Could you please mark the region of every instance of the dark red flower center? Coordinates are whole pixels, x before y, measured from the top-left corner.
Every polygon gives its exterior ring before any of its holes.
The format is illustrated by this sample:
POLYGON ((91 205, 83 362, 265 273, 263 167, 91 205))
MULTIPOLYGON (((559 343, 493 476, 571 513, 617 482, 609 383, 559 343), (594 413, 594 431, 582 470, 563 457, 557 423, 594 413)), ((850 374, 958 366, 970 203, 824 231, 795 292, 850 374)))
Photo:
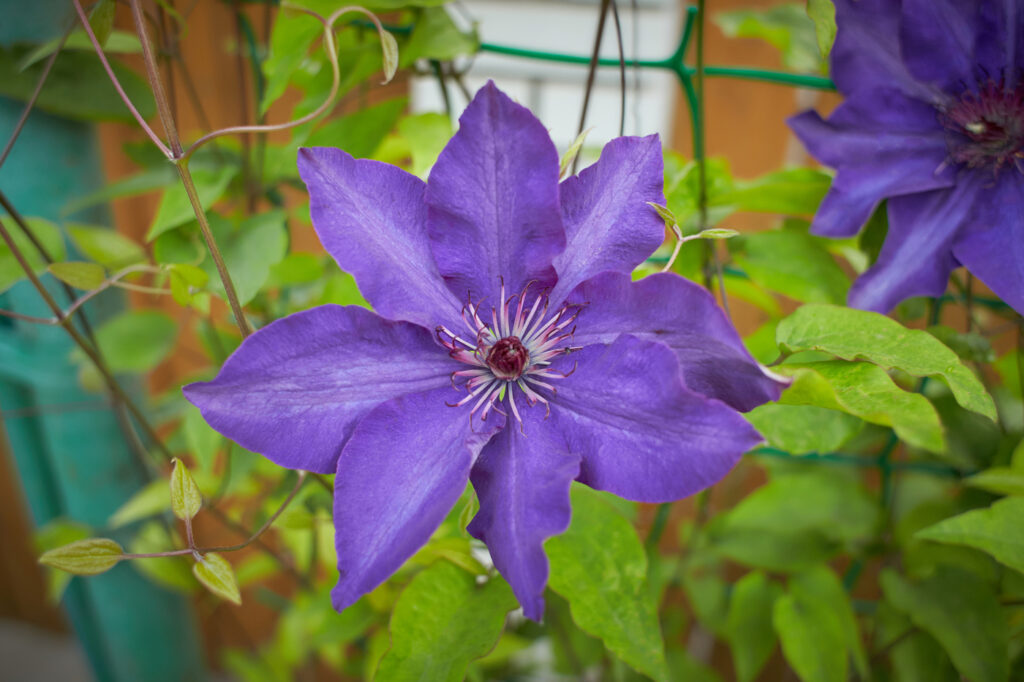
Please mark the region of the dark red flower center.
POLYGON ((522 373, 529 358, 529 353, 517 336, 509 336, 500 339, 492 346, 486 357, 486 362, 496 377, 503 379, 517 379, 522 373))
POLYGON ((977 89, 967 91, 951 106, 940 112, 940 120, 949 133, 948 142, 951 159, 958 164, 971 168, 991 167, 996 173, 1005 168, 1017 170, 1024 174, 1024 80, 1019 81, 1015 88, 1006 87, 1003 82, 989 81, 977 89))

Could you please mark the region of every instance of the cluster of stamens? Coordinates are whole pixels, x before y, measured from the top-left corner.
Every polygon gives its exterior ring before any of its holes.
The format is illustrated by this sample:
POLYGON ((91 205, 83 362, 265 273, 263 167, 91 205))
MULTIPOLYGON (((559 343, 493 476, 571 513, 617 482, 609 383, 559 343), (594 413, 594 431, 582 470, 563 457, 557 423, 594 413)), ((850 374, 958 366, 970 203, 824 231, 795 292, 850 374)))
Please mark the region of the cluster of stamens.
POLYGON ((467 390, 467 396, 449 406, 457 407, 472 403, 470 418, 479 411, 481 420, 485 420, 492 410, 505 414, 497 404, 505 400, 517 421, 522 422, 515 396, 515 388, 519 389, 530 406, 542 403, 550 413, 549 399, 541 392, 557 393, 555 387, 549 382, 567 377, 572 371, 564 373, 550 367, 553 358, 579 349, 568 344, 574 334, 579 305, 564 305, 548 316, 548 296, 541 291, 527 308, 526 301, 530 283, 518 294, 506 298, 504 282, 500 290, 501 302, 499 307, 490 309, 491 317, 489 325, 481 319, 481 305, 468 301, 462 310, 462 318, 470 333, 462 336, 443 326, 436 327, 437 338, 449 351, 450 356, 470 367, 452 373, 453 386, 467 390))
POLYGON ((1015 168, 1024 174, 1024 80, 1018 79, 1015 87, 1006 86, 1004 78, 999 81, 989 79, 975 89, 966 89, 963 95, 952 105, 939 111, 939 120, 948 132, 949 161, 970 168, 991 167, 996 175, 1005 168, 1015 168))

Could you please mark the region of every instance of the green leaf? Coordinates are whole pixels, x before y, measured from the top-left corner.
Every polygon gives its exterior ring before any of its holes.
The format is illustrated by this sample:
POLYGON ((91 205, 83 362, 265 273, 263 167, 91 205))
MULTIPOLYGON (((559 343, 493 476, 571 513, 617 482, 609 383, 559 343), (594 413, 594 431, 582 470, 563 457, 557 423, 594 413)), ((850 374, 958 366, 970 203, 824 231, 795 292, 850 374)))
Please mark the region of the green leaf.
MULTIPOLYGON (((99 121, 106 120, 134 122, 134 119, 115 89, 102 65, 94 54, 82 52, 68 52, 56 60, 36 103, 36 109, 77 120, 99 121)), ((25 102, 34 91, 44 66, 39 62, 22 71, 18 66, 28 52, 23 48, 0 49, 0 94, 25 102)), ((114 62, 112 67, 126 93, 144 118, 151 118, 155 113, 155 105, 146 81, 130 69, 114 62)))
POLYGON ((110 528, 115 529, 136 521, 154 516, 163 512, 172 506, 167 483, 161 479, 152 481, 139 490, 120 507, 110 518, 108 522, 110 528))
POLYGON ((775 646, 776 638, 772 623, 773 606, 776 600, 783 592, 778 584, 769 581, 762 572, 751 572, 734 584, 729 606, 728 624, 729 642, 738 682, 750 682, 756 678, 769 658, 775 646))
MULTIPOLYGON (((33 543, 36 550, 41 553, 80 540, 88 539, 92 533, 91 529, 86 525, 62 518, 55 518, 39 528, 34 532, 33 543)), ((46 574, 46 596, 48 602, 55 605, 59 604, 64 592, 72 578, 72 574, 56 569, 47 569, 46 574)))
POLYGON ((797 301, 817 303, 844 303, 851 283, 835 260, 817 239, 805 233, 794 230, 778 230, 758 233, 745 236, 733 255, 737 265, 756 283, 768 290, 780 293, 797 301))
MULTIPOLYGON (((586 129, 579 134, 566 150, 565 154, 561 157, 559 167, 559 178, 564 178, 570 173, 573 163, 580 152, 587 136, 591 129, 586 129)), ((670 213, 666 207, 652 204, 658 212, 668 224, 670 219, 665 215, 670 213)), ((674 216, 670 222, 675 223, 674 216)))
POLYGON ((442 149, 450 139, 453 133, 450 119, 444 114, 429 112, 403 118, 398 125, 399 134, 408 144, 412 162, 410 170, 414 175, 423 177, 436 161, 442 149))
POLYGON ((332 120, 311 134, 304 144, 308 146, 330 146, 342 149, 357 158, 368 158, 373 154, 388 133, 394 129, 408 102, 407 98, 399 97, 360 110, 348 115, 332 120))
POLYGON ((963 481, 967 485, 1001 495, 1014 496, 1024 496, 1024 470, 1005 467, 992 467, 967 478, 963 481))
POLYGON ((789 584, 790 593, 801 603, 823 607, 829 621, 828 628, 832 631, 834 622, 843 636, 844 649, 853 657, 855 666, 861 679, 868 679, 868 665, 850 598, 837 576, 828 567, 821 566, 791 577, 789 584))
MULTIPOLYGON (((113 30, 109 34, 104 47, 104 54, 132 54, 141 52, 141 44, 136 35, 132 32, 113 30)), ((38 46, 23 57, 18 64, 19 70, 23 70, 52 55, 60 43, 60 38, 55 38, 38 46)), ((94 51, 94 46, 84 30, 78 28, 71 32, 64 44, 62 51, 94 51)))
POLYGON ((896 368, 917 377, 936 377, 948 386, 961 406, 995 420, 997 416, 994 403, 977 377, 961 363, 955 352, 924 331, 907 329, 894 320, 876 313, 828 305, 805 305, 779 323, 776 340, 785 351, 819 350, 850 360, 863 359, 886 368, 896 368))
POLYGON ((399 48, 396 40, 390 32, 383 30, 379 35, 381 42, 383 68, 385 77, 381 84, 389 83, 394 77, 397 71, 399 64, 399 48))
POLYGON ((76 247, 89 259, 111 270, 116 270, 145 260, 145 252, 139 244, 127 237, 111 229, 103 227, 77 224, 68 224, 67 230, 76 247))
POLYGON ((390 624, 392 646, 381 661, 374 679, 380 682, 422 680, 458 682, 464 678, 469 662, 484 655, 493 648, 501 634, 507 612, 517 605, 508 583, 497 576, 479 586, 474 576, 445 561, 439 561, 418 574, 405 589, 395 605, 390 624))
POLYGON ((173 468, 170 479, 170 495, 172 512, 180 519, 189 521, 197 514, 202 505, 202 496, 186 465, 179 458, 173 458, 173 468))
POLYGON ((851 543, 866 540, 873 535, 881 520, 880 511, 874 497, 855 479, 838 472, 824 470, 802 472, 778 476, 754 491, 714 522, 728 529, 747 529, 760 532, 773 531, 793 533, 816 532, 829 539, 840 542, 851 543))
POLYGON ((225 441, 224 437, 208 425, 198 408, 189 406, 182 421, 182 430, 187 450, 196 460, 200 468, 208 472, 212 470, 215 463, 216 455, 225 441))
MULTIPOLYGON (((153 310, 138 310, 125 312, 103 323, 96 331, 97 342, 112 372, 145 372, 152 369, 163 360, 174 346, 177 334, 177 326, 173 320, 164 313, 153 310)), ((76 349, 71 355, 77 360, 84 361, 84 355, 76 349)))
POLYGON ((1001 563, 1024 574, 1024 498, 1014 497, 996 501, 990 508, 973 510, 944 520, 917 533, 915 537, 944 543, 969 546, 988 553, 1001 563))
POLYGON ((475 32, 464 33, 458 29, 444 7, 423 9, 417 16, 412 33, 403 47, 401 62, 403 67, 408 67, 419 59, 431 59, 441 61, 450 61, 457 57, 475 54, 479 49, 479 40, 475 32))
MULTIPOLYGON (((285 226, 286 214, 282 209, 258 214, 242 222, 237 229, 232 230, 227 222, 211 216, 211 226, 222 252, 226 266, 232 278, 240 303, 245 306, 257 295, 270 276, 271 268, 284 258, 287 248, 288 236, 285 226)), ((203 268, 209 276, 209 289, 226 300, 222 282, 211 258, 204 261, 203 268)))
POLYGON ((914 624, 935 637, 947 652, 960 673, 973 682, 1006 682, 1009 676, 1008 661, 1008 635, 1006 622, 999 603, 988 584, 971 573, 947 567, 939 567, 933 575, 918 583, 911 583, 894 571, 886 570, 881 574, 880 581, 886 598, 894 607, 908 615, 914 624))
POLYGON ((84 290, 90 290, 98 288, 104 282, 106 275, 103 267, 95 263, 76 261, 53 263, 48 268, 49 272, 63 282, 73 287, 84 290))
POLYGON ((784 364, 774 368, 777 373, 794 376, 796 381, 781 395, 780 403, 795 405, 810 405, 840 410, 871 423, 892 427, 900 438, 909 444, 933 452, 940 453, 945 450, 946 445, 939 416, 935 408, 923 395, 901 390, 881 367, 866 363, 850 363, 839 361, 830 361, 795 365, 784 364))
MULTIPOLYGON (((183 185, 179 184, 168 188, 162 196, 153 221, 146 235, 146 242, 152 241, 165 232, 195 219, 196 215, 183 185)), ((210 169, 198 168, 191 172, 201 208, 205 211, 210 209, 224 194, 239 169, 235 166, 229 166, 218 169, 210 169)))
POLYGON ((208 553, 192 565, 192 569, 195 576, 209 591, 220 597, 237 605, 241 605, 241 597, 232 566, 227 560, 215 553, 208 553))
POLYGON ((837 32, 835 17, 835 8, 832 0, 807 0, 806 11, 815 26, 816 40, 822 58, 828 58, 837 32))
POLYGON ((817 169, 803 168, 793 168, 769 173, 749 182, 738 182, 732 190, 719 197, 719 201, 734 206, 736 210, 779 214, 791 216, 812 216, 817 210, 819 205, 830 187, 832 179, 829 175, 817 169))
POLYGON ((715 21, 726 35, 730 37, 762 39, 774 46, 781 52, 784 64, 789 68, 799 71, 814 72, 822 70, 822 61, 816 42, 814 26, 802 8, 794 4, 785 4, 762 10, 739 10, 727 12, 720 12, 713 17, 715 21))
MULTIPOLYGON (((39 218, 26 218, 26 222, 34 235, 57 262, 65 258, 65 247, 60 228, 52 222, 39 218)), ((24 272, 5 242, 0 241, 0 294, 27 276, 24 272)), ((9 231, 16 246, 29 263, 36 275, 46 272, 47 264, 30 240, 26 237, 20 228, 15 226, 9 231)), ((13 221, 5 221, 5 225, 13 224, 13 221)))
POLYGON ((272 103, 278 99, 286 90, 293 74, 308 58, 307 54, 314 41, 324 33, 321 24, 314 18, 304 13, 293 13, 279 12, 274 21, 269 44, 269 54, 262 64, 265 85, 262 100, 260 104, 260 113, 266 113, 272 103))
POLYGON ((113 28, 116 6, 115 0, 98 0, 91 12, 89 18, 89 24, 97 40, 102 47, 105 47, 113 28))
POLYGON ((836 620, 831 617, 824 605, 806 601, 793 594, 788 594, 781 597, 775 602, 773 610, 773 622, 785 658, 802 682, 847 682, 847 658, 843 631, 836 620))
POLYGON ((169 163, 148 169, 112 182, 93 192, 72 199, 63 205, 61 215, 71 215, 83 209, 100 204, 106 203, 119 198, 138 195, 171 185, 179 181, 177 174, 169 163))
POLYGON ((647 586, 647 557, 633 525, 587 487, 572 486, 572 521, 566 532, 547 541, 545 548, 551 564, 549 586, 569 602, 573 620, 582 630, 603 640, 607 648, 636 670, 657 680, 665 680, 668 674, 656 605, 647 586))
POLYGON ((808 405, 797 405, 770 403, 758 407, 745 414, 746 418, 765 438, 769 444, 795 455, 811 453, 825 453, 837 450, 862 430, 864 423, 861 419, 840 411, 808 405))
POLYGON ((39 563, 77 575, 94 575, 102 573, 110 569, 120 561, 124 552, 120 545, 112 540, 104 538, 93 538, 73 542, 64 546, 47 551, 40 556, 39 563))

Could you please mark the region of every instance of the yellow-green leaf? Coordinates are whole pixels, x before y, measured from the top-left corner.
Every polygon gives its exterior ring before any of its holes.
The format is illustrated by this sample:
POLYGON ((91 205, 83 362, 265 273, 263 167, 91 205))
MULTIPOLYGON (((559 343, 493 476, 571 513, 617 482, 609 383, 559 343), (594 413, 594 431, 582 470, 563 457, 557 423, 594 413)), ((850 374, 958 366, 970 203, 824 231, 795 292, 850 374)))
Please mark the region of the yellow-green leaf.
POLYGON ((185 464, 181 460, 174 458, 174 467, 170 480, 171 506, 173 513, 180 519, 184 520, 193 518, 199 510, 202 504, 202 498, 201 493, 185 464))
POLYGON ((72 261, 51 264, 48 268, 49 272, 63 282, 78 289, 89 290, 98 288, 105 279, 105 272, 102 266, 95 263, 72 261))
POLYGON ((124 552, 121 546, 113 540, 102 538, 92 538, 71 543, 46 552, 39 559, 39 563, 77 575, 94 575, 102 573, 110 569, 120 561, 124 552))
POLYGON ((216 595, 237 605, 241 605, 241 597, 236 578, 232 566, 226 559, 215 553, 208 553, 193 565, 193 572, 196 578, 209 590, 216 595))

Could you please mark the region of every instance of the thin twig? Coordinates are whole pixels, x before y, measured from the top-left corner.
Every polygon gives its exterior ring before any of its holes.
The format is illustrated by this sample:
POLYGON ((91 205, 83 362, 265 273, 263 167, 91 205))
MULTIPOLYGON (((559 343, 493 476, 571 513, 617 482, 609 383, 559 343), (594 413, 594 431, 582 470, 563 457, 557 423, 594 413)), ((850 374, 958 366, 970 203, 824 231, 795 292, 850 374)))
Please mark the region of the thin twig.
POLYGON ((626 69, 622 30, 616 0, 611 0, 610 4, 614 20, 619 57, 620 87, 620 117, 619 136, 625 136, 626 98, 626 69))
POLYGON ((140 126, 147 135, 167 158, 174 158, 172 151, 156 134, 148 124, 131 101, 121 85, 89 23, 88 19, 82 7, 80 0, 72 0, 84 30, 92 43, 95 51, 118 94, 140 126))
MULTIPOLYGON (((586 118, 599 60, 600 49, 610 0, 602 0, 598 24, 589 65, 582 108, 577 133, 577 138, 581 135, 584 129, 586 118)), ((572 174, 576 173, 578 166, 580 154, 573 159, 572 174)))
POLYGON ((54 51, 47 60, 32 93, 27 101, 17 122, 3 150, 0 154, 0 168, 4 164, 21 132, 42 90, 57 59, 75 25, 71 23, 61 38, 54 51))
POLYGON ((181 159, 183 151, 170 104, 165 92, 152 46, 149 38, 139 0, 130 0, 131 8, 137 35, 141 45, 144 65, 157 108, 157 112, 169 141, 169 145, 174 159, 181 159))

